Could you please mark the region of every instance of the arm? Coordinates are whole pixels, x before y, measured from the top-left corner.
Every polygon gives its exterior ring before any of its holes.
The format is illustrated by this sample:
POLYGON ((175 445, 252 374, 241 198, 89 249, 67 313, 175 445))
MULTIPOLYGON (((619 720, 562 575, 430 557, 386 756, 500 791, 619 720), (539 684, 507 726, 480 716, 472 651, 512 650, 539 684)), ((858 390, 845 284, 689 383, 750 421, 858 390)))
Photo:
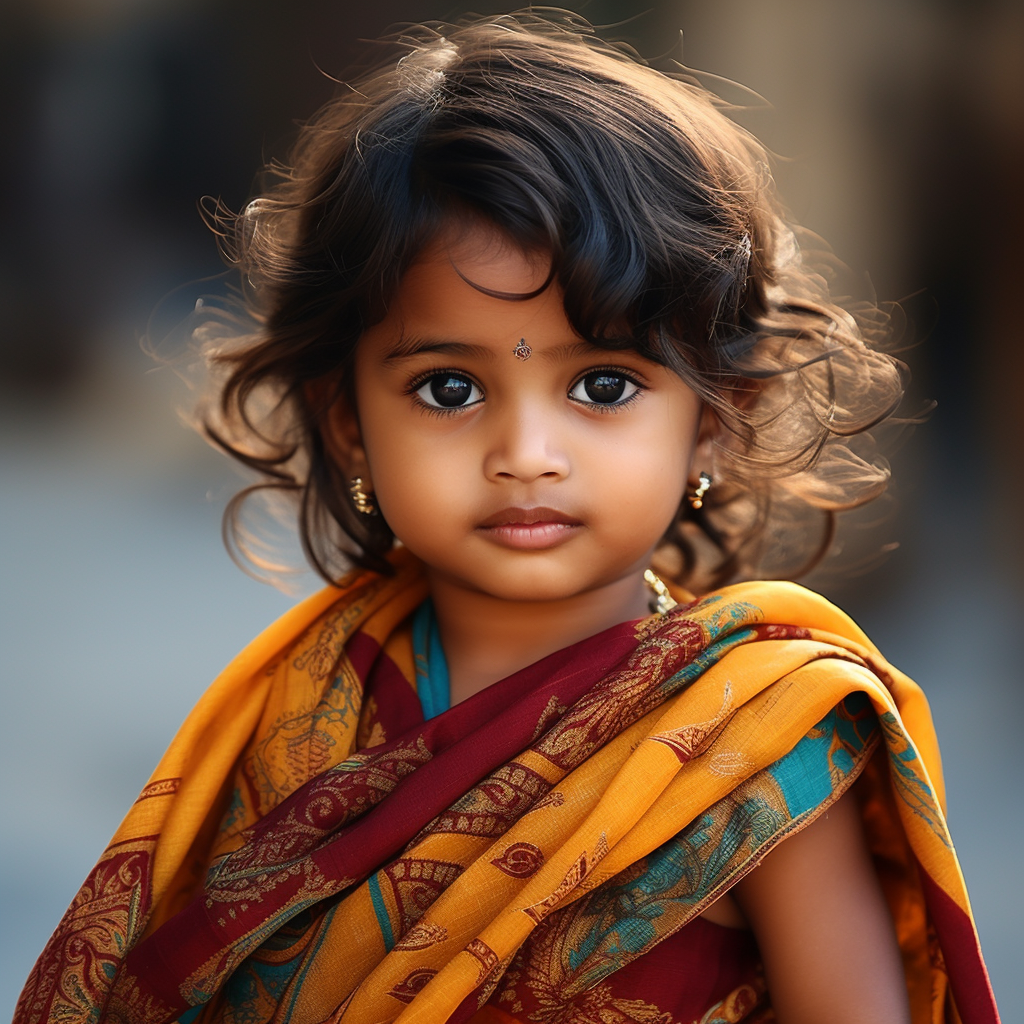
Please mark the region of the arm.
POLYGON ((856 801, 848 794, 806 828, 785 841, 732 890, 757 938, 764 963, 769 993, 780 1024, 910 1024, 910 1013, 900 954, 889 912, 868 854, 856 801))

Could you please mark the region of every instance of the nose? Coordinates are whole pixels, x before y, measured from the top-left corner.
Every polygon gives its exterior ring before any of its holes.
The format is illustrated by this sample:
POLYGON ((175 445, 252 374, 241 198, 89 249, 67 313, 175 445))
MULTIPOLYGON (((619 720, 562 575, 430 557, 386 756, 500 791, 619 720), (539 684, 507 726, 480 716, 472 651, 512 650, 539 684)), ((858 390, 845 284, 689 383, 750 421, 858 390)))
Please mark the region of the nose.
POLYGON ((505 410, 504 414, 495 417, 490 424, 490 435, 484 460, 484 472, 487 479, 493 481, 516 481, 528 483, 544 478, 554 481, 569 476, 570 462, 557 417, 552 410, 544 409, 541 403, 525 403, 505 410))

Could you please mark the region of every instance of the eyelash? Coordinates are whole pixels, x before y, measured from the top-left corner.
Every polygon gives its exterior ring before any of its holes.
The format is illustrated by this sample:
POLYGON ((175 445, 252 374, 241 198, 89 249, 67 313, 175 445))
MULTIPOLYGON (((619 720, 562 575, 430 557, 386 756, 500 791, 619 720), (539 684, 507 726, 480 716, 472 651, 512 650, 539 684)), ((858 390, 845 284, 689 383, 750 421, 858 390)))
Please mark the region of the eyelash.
MULTIPOLYGON (((567 390, 567 397, 586 377, 597 374, 605 374, 623 377, 636 388, 633 394, 620 402, 612 403, 602 403, 584 402, 574 399, 569 400, 592 411, 596 411, 603 414, 619 412, 635 403, 647 389, 646 385, 637 380, 634 374, 620 367, 610 366, 598 366, 589 368, 575 379, 567 390)), ((439 367, 424 372, 416 376, 405 388, 405 394, 412 398, 421 409, 429 414, 446 417, 464 412, 468 408, 476 407, 476 401, 469 406, 442 407, 431 405, 421 399, 417 393, 432 378, 445 375, 455 376, 469 381, 484 394, 484 388, 467 371, 446 367, 439 367)))
POLYGON ((589 368, 575 379, 568 390, 568 395, 588 376, 604 374, 621 377, 633 385, 636 389, 629 397, 614 403, 604 403, 584 402, 570 398, 574 403, 593 411, 597 411, 603 414, 619 412, 635 403, 647 389, 646 385, 637 380, 633 372, 628 371, 621 367, 609 366, 598 366, 589 368))
POLYGON ((447 375, 458 377, 469 381, 483 393, 484 389, 473 377, 462 370, 446 367, 439 367, 421 373, 406 386, 405 392, 421 410, 433 415, 446 417, 463 412, 468 408, 476 407, 477 402, 469 406, 439 407, 431 405, 421 399, 417 393, 428 381, 435 377, 447 375))

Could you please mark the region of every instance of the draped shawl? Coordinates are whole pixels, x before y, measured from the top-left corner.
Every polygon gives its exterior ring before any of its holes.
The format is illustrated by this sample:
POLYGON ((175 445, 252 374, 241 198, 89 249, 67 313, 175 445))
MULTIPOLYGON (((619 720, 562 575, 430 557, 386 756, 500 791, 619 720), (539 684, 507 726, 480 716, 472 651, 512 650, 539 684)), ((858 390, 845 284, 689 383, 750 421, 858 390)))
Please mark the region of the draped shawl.
POLYGON ((698 915, 773 848, 822 813, 854 784, 870 847, 902 951, 914 1024, 998 1022, 961 874, 946 826, 938 747, 925 698, 917 685, 887 663, 853 621, 821 597, 791 583, 743 583, 682 603, 670 613, 619 625, 551 655, 424 723, 418 698, 410 616, 428 594, 421 565, 399 550, 391 578, 360 570, 296 606, 247 647, 201 697, 59 925, 27 981, 14 1022, 322 1022, 600 1022, 751 1021, 772 1019, 752 940, 743 932, 712 925, 698 915))

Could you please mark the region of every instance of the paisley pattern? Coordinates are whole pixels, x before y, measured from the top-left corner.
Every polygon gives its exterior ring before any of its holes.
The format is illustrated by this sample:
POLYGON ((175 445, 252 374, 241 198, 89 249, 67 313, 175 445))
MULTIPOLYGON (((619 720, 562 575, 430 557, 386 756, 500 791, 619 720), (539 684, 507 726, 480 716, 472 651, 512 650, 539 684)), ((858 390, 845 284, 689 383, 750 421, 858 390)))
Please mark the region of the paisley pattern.
MULTIPOLYGON (((822 781, 830 803, 855 779, 855 766, 871 754, 878 742, 874 716, 864 702, 851 697, 810 731, 814 737, 806 738, 767 772, 748 779, 666 843, 560 913, 557 928, 547 928, 538 938, 545 945, 542 985, 568 1003, 677 932, 758 860, 761 849, 798 825, 810 811, 799 788, 810 774, 822 781), (840 718, 855 725, 841 734, 837 726, 840 718)), ((531 945, 539 936, 536 932, 521 949, 520 959, 529 958, 531 945)), ((513 993, 516 1003, 530 1002, 510 984, 501 991, 513 993)), ((530 984, 535 987, 539 974, 534 970, 530 984)))
POLYGON ((389 995, 393 998, 403 1003, 411 1003, 416 996, 434 976, 437 972, 429 967, 412 971, 405 979, 390 990, 389 995))
POLYGON ((510 826, 542 796, 547 792, 549 784, 543 775, 517 761, 503 766, 477 785, 434 820, 420 835, 445 833, 466 834, 494 838, 504 835, 510 826))
POLYGON ((397 926, 400 934, 406 934, 445 889, 456 879, 463 869, 462 863, 407 857, 393 862, 381 873, 390 881, 397 912, 397 926))
POLYGON ((295 608, 244 651, 200 700, 40 957, 19 1002, 15 1023, 248 1024, 295 1021, 540 1021, 556 1024, 768 1022, 772 1012, 751 936, 707 924, 700 912, 775 846, 857 784, 869 842, 887 864, 889 899, 908 971, 914 1024, 931 1024, 934 1009, 966 1024, 996 1024, 997 1018, 943 814, 933 731, 921 690, 883 660, 851 621, 814 594, 789 584, 742 584, 695 601, 682 594, 672 613, 618 626, 554 654, 425 723, 416 693, 410 618, 427 593, 421 568, 407 552, 398 551, 391 580, 360 571, 295 608))
MULTIPOLYGON (((112 843, 82 886, 30 975, 17 1012, 33 1020, 87 1020, 93 1011, 93 1007, 104 1000, 123 953, 123 936, 136 932, 147 911, 155 838, 112 843)), ((159 783, 151 791, 170 788, 159 783)))
POLYGON ((500 856, 491 860, 492 864, 508 875, 518 878, 526 878, 535 873, 543 864, 543 851, 534 844, 527 842, 517 842, 507 846, 500 856))
POLYGON ((405 935, 395 948, 400 950, 413 951, 425 949, 438 942, 445 941, 448 937, 447 929, 443 926, 425 922, 420 922, 413 926, 405 935))
POLYGON ((592 853, 588 857, 588 852, 585 848, 572 864, 562 879, 552 892, 536 903, 523 907, 523 912, 534 922, 538 924, 553 911, 573 891, 584 886, 588 878, 598 864, 608 853, 607 836, 602 833, 592 853))
POLYGON ((723 697, 722 706, 714 717, 704 722, 689 724, 661 733, 653 734, 649 739, 665 744, 674 752, 680 762, 684 764, 699 753, 712 740, 716 733, 724 724, 730 711, 732 698, 731 685, 727 681, 723 697))
MULTIPOLYGON (((358 716, 359 687, 351 677, 351 667, 343 664, 339 673, 314 707, 289 717, 281 716, 246 761, 245 774, 250 787, 260 795, 260 806, 266 811, 275 806, 307 780, 331 767, 338 743, 337 736, 345 734, 346 723, 358 716)), ((311 666, 320 669, 319 657, 311 666)))

